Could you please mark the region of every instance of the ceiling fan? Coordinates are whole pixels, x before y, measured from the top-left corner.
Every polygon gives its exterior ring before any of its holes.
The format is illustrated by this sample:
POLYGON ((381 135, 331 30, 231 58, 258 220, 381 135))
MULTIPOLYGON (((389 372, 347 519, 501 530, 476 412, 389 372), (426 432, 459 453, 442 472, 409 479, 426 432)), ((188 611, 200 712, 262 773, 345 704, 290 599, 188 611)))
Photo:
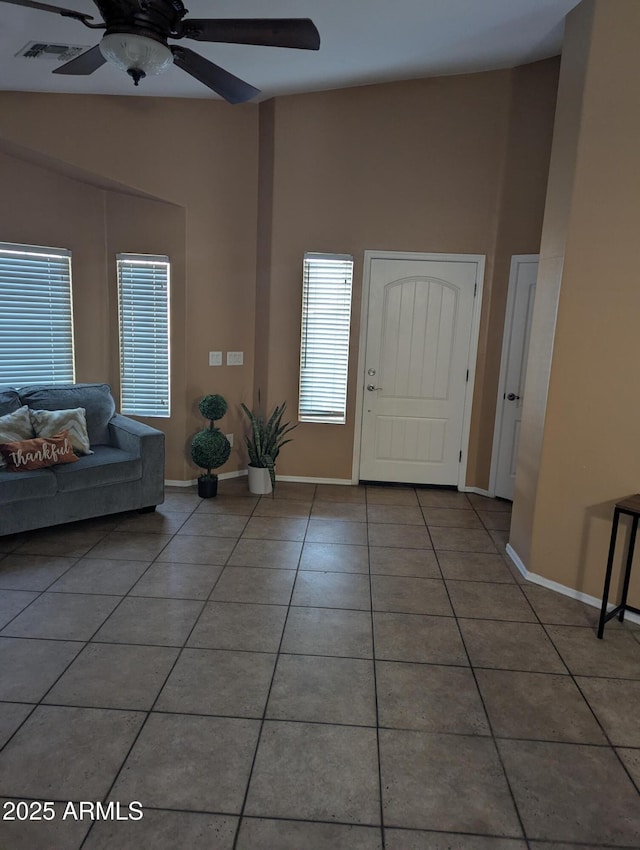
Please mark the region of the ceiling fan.
POLYGON ((168 39, 191 39, 204 42, 218 42, 319 50, 320 36, 312 20, 303 18, 256 19, 219 19, 185 18, 188 13, 181 0, 94 0, 104 23, 91 23, 94 19, 92 15, 32 0, 0 0, 12 4, 54 13, 77 20, 89 28, 106 30, 99 44, 58 68, 52 73, 72 75, 89 75, 109 61, 126 71, 137 85, 145 76, 161 73, 173 63, 231 103, 242 103, 257 95, 260 91, 187 47, 167 43, 168 39))

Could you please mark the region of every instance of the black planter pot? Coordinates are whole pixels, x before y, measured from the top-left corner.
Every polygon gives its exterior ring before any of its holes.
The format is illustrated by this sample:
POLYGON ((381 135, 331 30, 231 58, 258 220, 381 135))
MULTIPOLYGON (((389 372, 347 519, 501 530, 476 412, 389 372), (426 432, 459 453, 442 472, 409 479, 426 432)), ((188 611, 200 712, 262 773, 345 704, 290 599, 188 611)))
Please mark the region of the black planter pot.
POLYGON ((211 498, 217 496, 218 479, 217 475, 210 478, 198 477, 198 495, 202 498, 211 498))

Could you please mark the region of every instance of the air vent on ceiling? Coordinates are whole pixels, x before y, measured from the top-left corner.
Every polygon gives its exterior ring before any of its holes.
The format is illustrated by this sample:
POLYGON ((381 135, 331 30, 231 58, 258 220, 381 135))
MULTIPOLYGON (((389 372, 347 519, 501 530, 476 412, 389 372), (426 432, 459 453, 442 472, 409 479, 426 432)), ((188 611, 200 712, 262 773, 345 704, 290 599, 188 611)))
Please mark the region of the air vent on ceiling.
POLYGON ((44 59, 65 62, 69 61, 85 51, 89 46, 55 44, 37 41, 31 41, 15 54, 16 57, 20 57, 36 59, 44 59))

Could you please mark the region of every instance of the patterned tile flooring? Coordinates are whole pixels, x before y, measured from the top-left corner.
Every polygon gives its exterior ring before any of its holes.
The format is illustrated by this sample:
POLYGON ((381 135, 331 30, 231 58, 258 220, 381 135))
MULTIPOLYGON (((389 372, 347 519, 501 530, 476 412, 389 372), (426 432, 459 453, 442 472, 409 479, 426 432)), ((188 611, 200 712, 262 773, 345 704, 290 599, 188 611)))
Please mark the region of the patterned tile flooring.
POLYGON ((218 498, 203 501, 191 490, 171 489, 156 514, 127 514, 0 539, 0 850, 520 850, 583 850, 596 847, 640 848, 640 629, 611 622, 601 642, 595 636, 596 610, 524 581, 503 554, 510 520, 509 503, 447 490, 279 483, 276 498, 249 496, 245 478, 221 482, 218 498), (29 801, 51 801, 43 810, 29 801), (13 812, 29 820, 7 820, 13 812))

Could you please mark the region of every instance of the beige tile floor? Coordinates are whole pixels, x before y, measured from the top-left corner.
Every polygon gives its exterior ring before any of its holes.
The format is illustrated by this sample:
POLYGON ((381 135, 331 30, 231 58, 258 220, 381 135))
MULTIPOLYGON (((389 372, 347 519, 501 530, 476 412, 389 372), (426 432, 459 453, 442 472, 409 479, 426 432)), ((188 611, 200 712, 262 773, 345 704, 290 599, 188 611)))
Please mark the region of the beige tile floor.
POLYGON ((164 504, 154 515, 134 513, 0 539, 0 797, 5 801, 54 801, 54 820, 7 821, 10 805, 0 812, 0 850, 422 850, 583 850, 596 847, 640 848, 640 629, 612 622, 600 642, 593 633, 598 611, 521 580, 503 553, 509 522, 509 503, 437 489, 279 484, 276 497, 252 498, 243 479, 221 482, 218 498, 202 502, 192 490, 169 490, 164 504), (63 818, 67 801, 121 802, 121 817, 132 800, 145 807, 142 821, 63 818))

